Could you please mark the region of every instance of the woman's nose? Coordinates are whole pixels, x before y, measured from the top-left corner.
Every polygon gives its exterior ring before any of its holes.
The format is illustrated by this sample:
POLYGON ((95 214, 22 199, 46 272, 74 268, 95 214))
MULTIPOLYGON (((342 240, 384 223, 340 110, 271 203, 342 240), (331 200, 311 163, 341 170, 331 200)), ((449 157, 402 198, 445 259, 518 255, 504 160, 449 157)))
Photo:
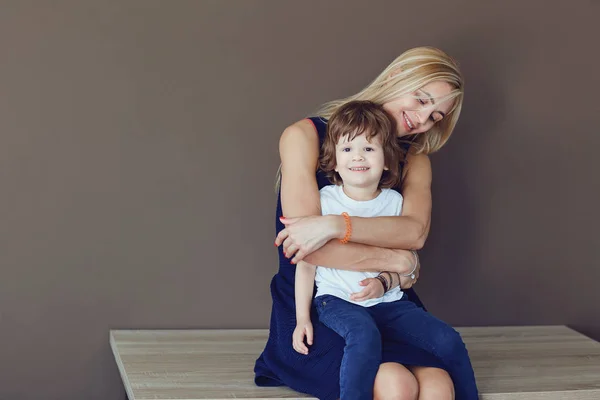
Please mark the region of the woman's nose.
POLYGON ((421 110, 416 113, 419 125, 423 125, 427 123, 430 117, 432 112, 430 109, 426 108, 421 110))

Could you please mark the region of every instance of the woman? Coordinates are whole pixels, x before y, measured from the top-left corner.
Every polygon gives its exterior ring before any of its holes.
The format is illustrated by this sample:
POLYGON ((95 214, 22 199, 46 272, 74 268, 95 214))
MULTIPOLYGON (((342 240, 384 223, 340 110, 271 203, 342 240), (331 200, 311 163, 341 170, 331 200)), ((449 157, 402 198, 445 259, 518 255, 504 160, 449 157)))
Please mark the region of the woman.
MULTIPOLYGON (((450 137, 460 114, 463 96, 463 81, 455 61, 436 48, 422 47, 407 51, 394 60, 371 84, 354 96, 325 104, 317 113, 318 117, 299 121, 285 129, 280 140, 281 163, 276 224, 278 233, 275 244, 279 246, 280 269, 271 282, 273 305, 268 343, 255 365, 256 383, 265 386, 284 385, 323 399, 336 399, 339 395, 339 370, 345 341, 319 322, 313 311, 314 340, 307 355, 300 355, 292 349, 292 335, 295 325, 294 294, 294 264, 303 259, 312 264, 357 271, 392 271, 404 274, 411 271, 415 260, 410 250, 418 250, 423 246, 429 232, 431 208, 431 165, 427 155, 440 149, 450 137), (327 120, 336 109, 350 100, 369 100, 382 105, 396 120, 398 136, 409 150, 403 169, 401 191, 404 198, 403 216, 368 218, 351 218, 352 233, 348 244, 337 241, 347 234, 346 222, 342 216, 320 216, 319 189, 330 183, 318 168, 320 149, 325 133, 327 120)), ((458 333, 429 315, 431 323, 444 329, 444 335, 425 337, 426 331, 407 325, 407 331, 414 330, 412 340, 383 337, 383 362, 377 374, 374 391, 376 399, 442 400, 456 397, 460 399, 477 399, 477 389, 466 351, 458 333)), ((417 272, 401 279, 400 285, 416 305, 415 314, 427 313, 411 287, 419 277, 417 272)))

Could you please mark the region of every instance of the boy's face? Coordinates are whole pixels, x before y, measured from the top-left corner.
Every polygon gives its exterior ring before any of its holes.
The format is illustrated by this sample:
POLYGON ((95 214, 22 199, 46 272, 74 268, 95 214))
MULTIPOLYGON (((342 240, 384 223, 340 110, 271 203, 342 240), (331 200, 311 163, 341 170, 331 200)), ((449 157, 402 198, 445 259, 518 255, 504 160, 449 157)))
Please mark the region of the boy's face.
POLYGON ((347 142, 348 136, 344 136, 340 138, 336 146, 336 164, 335 171, 339 173, 345 185, 361 188, 374 188, 375 191, 379 184, 383 171, 388 169, 385 165, 384 154, 379 134, 371 139, 371 143, 367 140, 365 135, 356 136, 351 142, 347 142))

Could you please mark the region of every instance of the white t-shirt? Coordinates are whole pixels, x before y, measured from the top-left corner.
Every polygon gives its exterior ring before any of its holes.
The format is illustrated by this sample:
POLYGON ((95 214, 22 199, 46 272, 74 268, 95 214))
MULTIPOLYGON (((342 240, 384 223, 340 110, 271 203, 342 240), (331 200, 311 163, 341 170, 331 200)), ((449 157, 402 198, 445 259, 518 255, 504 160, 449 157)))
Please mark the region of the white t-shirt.
MULTIPOLYGON (((353 200, 344 193, 342 186, 334 185, 329 185, 322 188, 320 192, 322 215, 334 214, 338 215, 345 211, 351 216, 366 217, 389 216, 401 215, 403 202, 403 196, 391 189, 382 189, 381 193, 374 199, 366 201, 353 200)), ((349 299, 350 294, 361 292, 365 288, 358 283, 364 279, 376 277, 380 273, 348 271, 317 266, 315 281, 317 288, 316 296, 328 294, 358 305, 369 307, 384 302, 390 302, 402 299, 403 293, 399 287, 392 288, 380 298, 366 300, 362 302, 356 302, 349 299)))

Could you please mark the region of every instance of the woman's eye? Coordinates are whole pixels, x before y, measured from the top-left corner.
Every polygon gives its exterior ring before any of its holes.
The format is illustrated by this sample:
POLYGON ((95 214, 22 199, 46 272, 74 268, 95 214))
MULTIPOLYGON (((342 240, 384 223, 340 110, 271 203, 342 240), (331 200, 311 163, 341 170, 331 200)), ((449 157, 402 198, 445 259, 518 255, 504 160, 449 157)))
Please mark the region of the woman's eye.
POLYGON ((421 105, 425 105, 427 103, 424 99, 420 98, 418 98, 418 100, 421 105))

